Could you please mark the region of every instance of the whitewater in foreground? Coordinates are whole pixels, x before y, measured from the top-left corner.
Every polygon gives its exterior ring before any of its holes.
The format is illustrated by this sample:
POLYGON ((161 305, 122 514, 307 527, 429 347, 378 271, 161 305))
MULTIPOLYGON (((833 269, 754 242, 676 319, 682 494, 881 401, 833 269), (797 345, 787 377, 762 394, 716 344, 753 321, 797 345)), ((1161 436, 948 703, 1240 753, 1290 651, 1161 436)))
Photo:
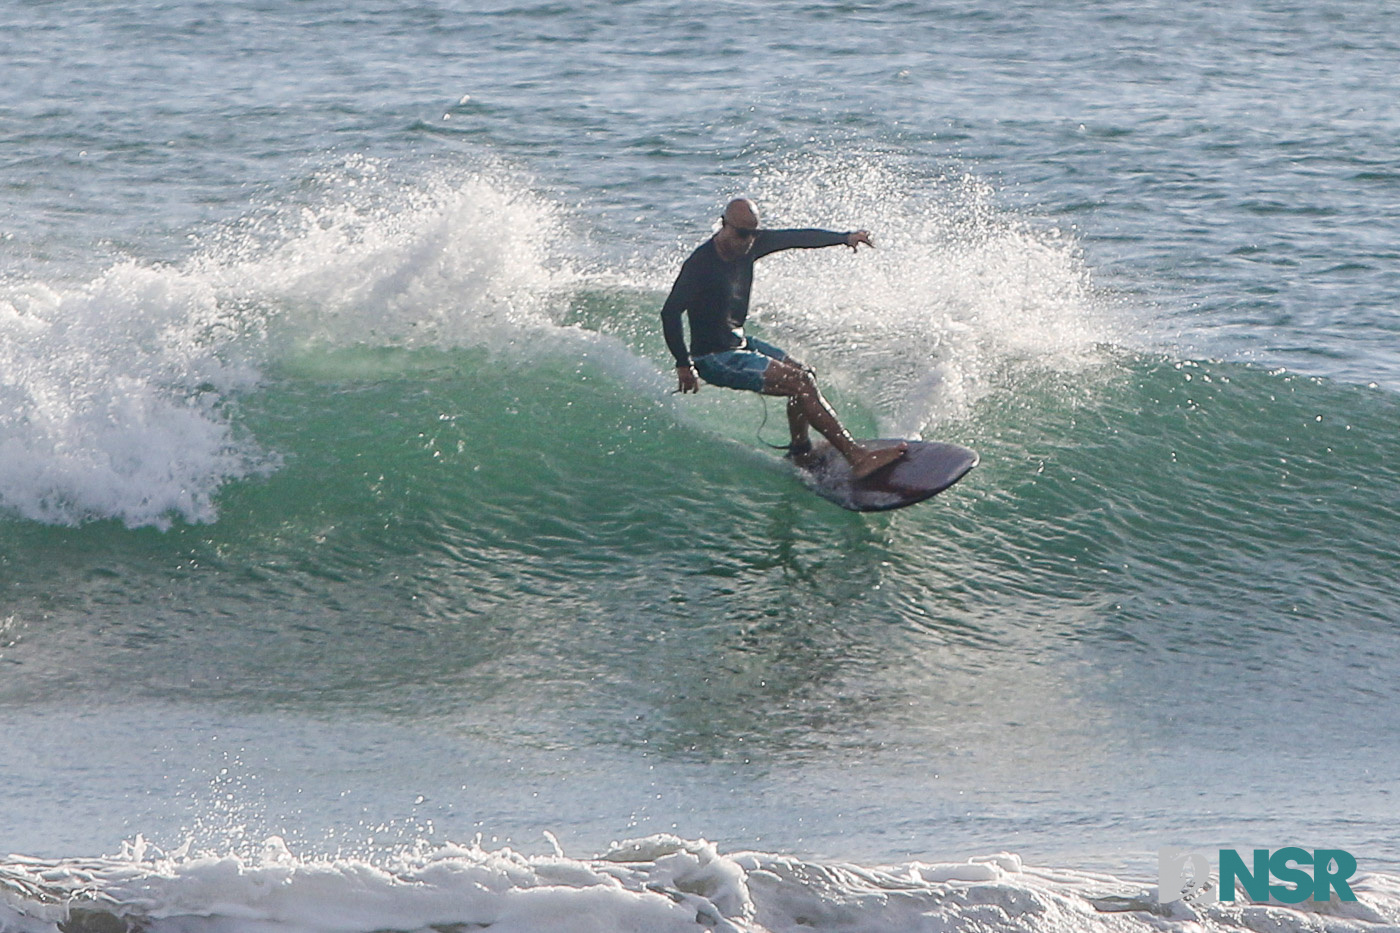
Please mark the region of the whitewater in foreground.
POLYGON ((911 862, 877 867, 807 861, 763 852, 724 853, 708 842, 658 835, 617 844, 596 858, 568 858, 551 836, 555 854, 527 856, 505 848, 451 844, 404 853, 381 864, 336 859, 299 860, 278 836, 267 839, 257 856, 162 853, 139 838, 115 858, 47 860, 12 857, 0 866, 0 930, 21 933, 114 933, 139 930, 154 933, 372 933, 376 931, 535 933, 540 930, 757 933, 920 931, 1148 931, 1237 930, 1264 931, 1379 931, 1400 929, 1400 882, 1388 875, 1364 874, 1352 881, 1359 899, 1351 903, 1196 905, 1158 902, 1155 886, 1090 872, 1028 866, 1016 854, 1000 853, 956 863, 911 862))

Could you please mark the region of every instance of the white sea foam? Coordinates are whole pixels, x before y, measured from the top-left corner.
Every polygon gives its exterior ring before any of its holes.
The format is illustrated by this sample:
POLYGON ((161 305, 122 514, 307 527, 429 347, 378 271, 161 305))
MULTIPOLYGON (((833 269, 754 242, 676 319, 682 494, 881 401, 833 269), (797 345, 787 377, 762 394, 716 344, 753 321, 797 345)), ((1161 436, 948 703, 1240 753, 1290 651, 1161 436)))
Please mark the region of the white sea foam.
POLYGON ((385 167, 371 160, 354 159, 319 180, 323 201, 297 210, 284 208, 215 239, 192 265, 224 295, 275 309, 280 334, 321 346, 455 347, 510 340, 520 332, 552 324, 549 295, 572 280, 570 272, 554 252, 563 235, 563 222, 556 206, 530 190, 529 182, 498 169, 475 173, 394 180, 385 167))
POLYGON ((0 864, 0 931, 26 933, 126 930, 237 933, 370 933, 377 930, 535 933, 637 930, 651 932, 712 930, 722 933, 916 933, 920 931, 1133 931, 1258 930, 1348 933, 1400 930, 1400 879, 1383 875, 1357 877, 1357 902, 1301 905, 1158 905, 1153 887, 1103 874, 1026 866, 1017 855, 1004 853, 953 863, 916 862, 876 867, 810 861, 759 852, 724 853, 707 841, 654 836, 617 845, 596 858, 569 858, 561 852, 532 856, 474 845, 424 846, 374 865, 360 860, 300 860, 275 836, 255 856, 161 853, 138 839, 119 858, 51 861, 12 857, 0 864))
POLYGON ((789 253, 766 259, 755 294, 755 321, 781 335, 792 349, 813 356, 827 378, 874 404, 886 432, 915 437, 932 421, 959 416, 996 383, 1027 367, 1073 373, 1102 359, 1101 345, 1122 339, 1104 298, 1096 292, 1073 237, 1053 227, 1040 228, 1000 204, 991 184, 968 174, 924 179, 902 172, 888 157, 856 156, 839 160, 811 157, 760 173, 752 185, 766 225, 870 229, 878 248, 821 259, 789 253))
POLYGON ((173 521, 204 522, 216 519, 216 496, 224 484, 276 467, 278 452, 265 450, 238 423, 231 404, 261 384, 269 364, 295 356, 306 348, 485 346, 499 351, 537 352, 566 345, 592 355, 634 382, 654 372, 613 339, 553 324, 550 295, 569 280, 569 272, 550 253, 562 238, 558 212, 520 180, 498 172, 391 182, 374 163, 358 160, 319 179, 317 206, 275 208, 203 241, 190 259, 177 266, 123 262, 84 284, 24 282, 0 286, 0 511, 55 525, 116 518, 129 526, 169 527, 173 521))
POLYGON ((173 517, 205 522, 215 515, 213 495, 223 481, 265 468, 270 461, 235 432, 223 408, 230 395, 255 383, 256 369, 232 348, 243 326, 221 308, 209 283, 173 268, 123 263, 81 287, 52 287, 32 283, 13 289, 0 300, 0 508, 38 521, 67 524, 112 517, 131 525, 168 526, 173 517))

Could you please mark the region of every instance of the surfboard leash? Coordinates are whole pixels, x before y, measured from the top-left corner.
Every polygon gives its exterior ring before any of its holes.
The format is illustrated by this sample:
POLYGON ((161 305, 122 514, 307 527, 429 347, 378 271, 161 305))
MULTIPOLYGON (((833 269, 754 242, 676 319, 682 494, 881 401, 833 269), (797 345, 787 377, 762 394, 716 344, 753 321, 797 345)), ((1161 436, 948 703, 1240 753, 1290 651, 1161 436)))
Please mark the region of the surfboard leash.
MULTIPOLYGON (((767 397, 760 393, 759 397, 761 401, 763 409, 763 416, 761 422, 756 431, 756 438, 763 445, 775 450, 782 450, 792 454, 793 451, 793 444, 777 445, 767 442, 762 436, 762 431, 766 425, 768 418, 767 397)), ((810 443, 807 448, 810 450, 810 443)))

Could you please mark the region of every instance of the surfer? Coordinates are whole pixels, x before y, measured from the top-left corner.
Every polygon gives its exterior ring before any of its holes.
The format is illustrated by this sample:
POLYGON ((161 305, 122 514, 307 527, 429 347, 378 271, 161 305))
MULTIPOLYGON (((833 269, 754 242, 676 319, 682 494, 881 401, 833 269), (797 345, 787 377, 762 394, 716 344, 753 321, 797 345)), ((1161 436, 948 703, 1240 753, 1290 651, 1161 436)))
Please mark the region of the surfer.
POLYGON ((817 387, 814 370, 772 345, 745 334, 743 328, 749 308, 754 262, 765 255, 790 248, 817 248, 844 245, 856 252, 861 244, 874 248, 867 230, 839 233, 817 229, 760 229, 757 208, 750 199, 739 198, 728 203, 718 232, 693 252, 684 263, 661 312, 665 341, 675 359, 680 393, 698 392, 700 377, 711 384, 786 398, 791 440, 788 454, 799 464, 813 452, 808 427, 814 427, 847 459, 857 480, 904 456, 907 444, 874 450, 861 445, 845 429, 817 387), (690 345, 686 347, 681 320, 682 313, 689 315, 690 345))

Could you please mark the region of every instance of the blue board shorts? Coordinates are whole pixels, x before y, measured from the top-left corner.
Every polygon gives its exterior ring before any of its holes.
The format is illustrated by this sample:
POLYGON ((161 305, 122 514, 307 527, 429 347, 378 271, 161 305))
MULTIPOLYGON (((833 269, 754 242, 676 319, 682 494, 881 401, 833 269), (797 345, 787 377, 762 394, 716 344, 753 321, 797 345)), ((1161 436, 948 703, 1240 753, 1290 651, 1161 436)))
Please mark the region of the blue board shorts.
POLYGON ((778 347, 748 336, 745 348, 703 355, 694 358, 693 363, 699 375, 710 384, 737 389, 761 392, 764 385, 764 375, 772 360, 788 360, 788 355, 778 347))

